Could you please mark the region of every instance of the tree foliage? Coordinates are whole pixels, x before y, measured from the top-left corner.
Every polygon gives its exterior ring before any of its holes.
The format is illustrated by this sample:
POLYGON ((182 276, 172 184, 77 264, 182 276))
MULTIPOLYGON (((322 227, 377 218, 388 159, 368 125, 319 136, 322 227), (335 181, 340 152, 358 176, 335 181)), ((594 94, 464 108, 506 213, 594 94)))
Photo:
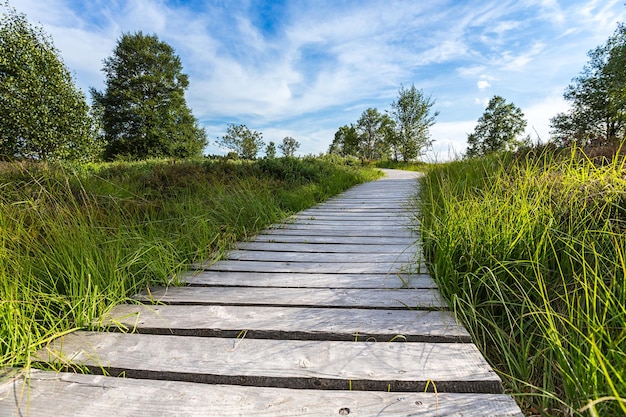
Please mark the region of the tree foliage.
POLYGON ((203 129, 199 128, 197 121, 187 106, 184 94, 189 84, 187 75, 182 72, 182 64, 172 47, 161 41, 154 35, 145 35, 141 32, 124 34, 119 40, 112 56, 104 60, 103 71, 106 76, 106 89, 104 93, 92 89, 94 106, 99 107, 106 141, 105 155, 107 159, 122 157, 132 159, 144 159, 150 157, 187 157, 200 155, 206 143, 206 135, 203 129))
POLYGON ((245 125, 240 125, 230 124, 227 128, 226 134, 216 143, 220 146, 236 153, 240 158, 252 160, 256 158, 259 151, 264 145, 262 138, 262 133, 257 131, 252 131, 245 125))
POLYGON ((282 143, 277 147, 282 151, 283 156, 288 157, 294 157, 295 153, 300 146, 300 143, 292 137, 288 136, 283 139, 282 143))
POLYGON ((0 159, 28 158, 39 160, 86 160, 94 158, 98 152, 94 127, 84 95, 75 87, 70 73, 60 57, 60 53, 54 46, 51 38, 39 27, 32 26, 24 15, 11 8, 5 2, 3 15, 0 24, 0 159))
POLYGON ((265 149, 266 158, 270 159, 274 159, 276 156, 276 146, 275 142, 271 141, 267 144, 267 145, 265 149))
POLYGON ((394 123, 388 115, 380 113, 376 108, 368 108, 362 114, 357 122, 356 129, 358 136, 358 154, 362 159, 367 160, 381 159, 389 155, 389 150, 388 139, 393 136, 394 123))
POLYGON ((355 125, 351 124, 340 127, 336 133, 330 146, 328 152, 335 155, 359 157, 364 160, 372 160, 389 158, 392 153, 395 160, 401 158, 405 161, 413 160, 424 153, 425 149, 434 142, 430 137, 429 128, 435 123, 435 119, 439 112, 431 113, 434 101, 430 96, 426 97, 422 90, 418 90, 412 83, 410 88, 400 87, 397 99, 391 103, 392 111, 381 113, 375 108, 368 108, 363 112, 355 125))
POLYGON ((398 153, 404 161, 410 161, 422 155, 427 147, 431 145, 433 141, 430 137, 429 128, 434 124, 439 112, 434 112, 431 116, 431 109, 435 103, 430 96, 426 97, 422 90, 417 90, 413 83, 410 88, 400 87, 397 99, 391 103, 391 115, 395 123, 395 136, 392 137, 391 145, 397 160, 398 153))
POLYGON ((328 153, 343 156, 357 156, 359 143, 359 139, 356 127, 352 124, 348 125, 345 125, 339 128, 337 132, 335 133, 334 138, 329 148, 328 153))
POLYGON ((604 45, 599 46, 588 53, 590 59, 579 76, 573 79, 564 94, 564 98, 571 103, 571 109, 565 113, 560 113, 551 119, 552 135, 553 140, 564 145, 575 143, 580 146, 592 145, 618 145, 624 138, 626 131, 626 28, 625 24, 620 24, 614 33, 604 45))
POLYGON ((518 138, 525 130, 527 123, 521 110, 512 103, 506 103, 505 99, 496 95, 490 100, 486 109, 482 116, 478 120, 474 132, 468 135, 467 143, 468 141, 467 157, 473 157, 499 151, 512 150, 527 142, 528 138, 522 139, 518 138))

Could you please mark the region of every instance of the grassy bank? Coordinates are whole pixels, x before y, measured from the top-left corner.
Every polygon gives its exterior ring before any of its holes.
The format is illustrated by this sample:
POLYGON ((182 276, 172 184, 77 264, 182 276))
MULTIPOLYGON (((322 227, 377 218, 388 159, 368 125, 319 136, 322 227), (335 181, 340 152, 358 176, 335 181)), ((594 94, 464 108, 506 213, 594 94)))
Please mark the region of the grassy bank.
POLYGON ((319 158, 289 159, 280 158, 249 163, 229 161, 156 161, 73 166, 8 163, 0 165, 0 367, 26 365, 28 354, 55 336, 79 327, 88 327, 108 309, 150 284, 163 284, 195 261, 217 258, 233 243, 294 212, 312 205, 357 183, 375 178, 378 174, 372 170, 356 169, 339 161, 319 158))
POLYGON ((442 292, 505 381, 507 387, 528 415, 560 416, 579 415, 626 415, 626 161, 623 157, 599 167, 579 156, 559 157, 546 153, 521 157, 504 156, 452 162, 431 167, 422 182, 420 215, 426 255, 442 292))

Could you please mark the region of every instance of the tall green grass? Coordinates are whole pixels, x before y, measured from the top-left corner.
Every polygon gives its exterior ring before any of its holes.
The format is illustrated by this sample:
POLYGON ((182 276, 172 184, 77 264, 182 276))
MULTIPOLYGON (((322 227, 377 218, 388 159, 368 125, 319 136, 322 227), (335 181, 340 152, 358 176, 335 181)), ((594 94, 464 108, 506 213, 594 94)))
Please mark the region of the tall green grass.
POLYGON ((626 162, 622 157, 600 167, 576 153, 566 158, 546 152, 518 157, 507 155, 452 162, 431 167, 421 183, 419 212, 426 255, 434 276, 458 317, 465 323, 479 345, 527 414, 549 416, 592 415, 613 416, 626 414, 626 162))
POLYGON ((321 201, 357 183, 375 178, 379 173, 346 165, 340 161, 321 158, 281 158, 251 162, 199 160, 195 161, 156 161, 68 166, 10 163, 0 164, 0 367, 27 365, 29 354, 53 337, 73 329, 92 326, 108 309, 150 284, 166 284, 193 262, 217 259, 236 241, 250 235, 292 213, 321 201))

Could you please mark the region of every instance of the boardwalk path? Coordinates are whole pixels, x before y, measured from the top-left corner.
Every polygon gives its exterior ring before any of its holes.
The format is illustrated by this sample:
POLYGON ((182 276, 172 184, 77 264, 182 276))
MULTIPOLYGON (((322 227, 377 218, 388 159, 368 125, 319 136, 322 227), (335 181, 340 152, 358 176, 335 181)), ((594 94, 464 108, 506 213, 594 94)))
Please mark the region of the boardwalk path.
POLYGON ((109 376, 31 371, 27 384, 21 375, 0 386, 0 416, 155 416, 159 415, 218 416, 409 416, 507 416, 522 415, 512 399, 502 393, 501 382, 472 343, 466 330, 456 323, 419 260, 418 237, 407 229, 409 221, 403 206, 415 189, 415 173, 392 171, 384 179, 355 187, 329 202, 306 211, 242 244, 215 265, 196 265, 197 270, 187 276, 187 287, 155 288, 137 297, 146 304, 117 306, 108 317, 109 332, 76 332, 56 340, 37 355, 37 360, 66 364, 109 376))

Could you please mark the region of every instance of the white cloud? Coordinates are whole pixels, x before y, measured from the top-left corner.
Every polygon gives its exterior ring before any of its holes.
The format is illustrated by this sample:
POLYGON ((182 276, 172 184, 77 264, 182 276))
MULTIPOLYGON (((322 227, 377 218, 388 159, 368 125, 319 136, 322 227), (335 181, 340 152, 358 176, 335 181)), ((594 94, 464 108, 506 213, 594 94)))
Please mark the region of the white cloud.
POLYGON ((488 104, 490 99, 486 97, 482 97, 484 98, 474 98, 474 103, 482 107, 486 107, 488 104))
POLYGON ((500 64, 503 69, 509 71, 522 71, 546 48, 546 44, 542 42, 536 42, 527 50, 519 53, 508 51, 503 54, 500 64))
POLYGON ((477 82, 477 87, 482 90, 483 89, 485 89, 491 87, 491 85, 488 81, 484 80, 481 80, 477 82))
POLYGON ((477 121, 456 121, 454 122, 445 122, 437 123, 430 128, 431 136, 435 141, 430 151, 426 154, 426 159, 435 162, 447 161, 461 156, 465 151, 467 147, 467 134, 473 132, 477 121))
POLYGON ((569 108, 569 104, 563 98, 561 91, 552 91, 546 96, 539 100, 535 101, 528 105, 521 108, 528 123, 527 132, 532 138, 533 142, 537 141, 538 137, 544 142, 548 141, 550 137, 550 119, 560 112, 566 112, 569 108))

